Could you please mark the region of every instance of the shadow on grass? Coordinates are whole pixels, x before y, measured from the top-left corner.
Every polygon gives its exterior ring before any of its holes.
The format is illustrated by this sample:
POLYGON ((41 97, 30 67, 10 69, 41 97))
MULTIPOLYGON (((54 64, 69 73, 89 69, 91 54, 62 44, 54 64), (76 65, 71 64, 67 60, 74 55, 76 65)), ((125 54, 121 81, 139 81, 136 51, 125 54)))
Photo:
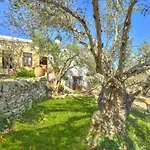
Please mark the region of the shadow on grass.
POLYGON ((83 116, 81 117, 74 117, 70 119, 66 122, 62 124, 58 124, 53 126, 47 127, 39 128, 35 130, 27 130, 15 131, 13 132, 9 135, 11 143, 9 144, 3 144, 3 147, 1 148, 9 149, 11 150, 11 146, 13 150, 14 148, 15 147, 11 145, 12 143, 18 146, 17 149, 19 148, 23 150, 33 150, 31 149, 38 150, 86 150, 86 146, 85 139, 84 140, 86 134, 88 123, 86 123, 80 126, 76 126, 76 127, 72 125, 73 122, 78 121, 83 118, 90 117, 88 116, 83 116))
POLYGON ((139 149, 144 150, 150 150, 150 135, 149 137, 150 133, 150 116, 134 110, 134 111, 131 112, 131 114, 128 119, 127 126, 128 130, 128 134, 130 138, 133 141, 134 145, 136 148, 135 150, 139 149))
MULTIPOLYGON (((91 115, 95 109, 91 103, 84 103, 83 101, 79 101, 69 97, 68 98, 57 100, 48 100, 43 102, 39 104, 35 104, 34 107, 28 110, 24 113, 20 121, 19 119, 19 124, 21 124, 21 128, 16 127, 16 129, 10 133, 9 134, 7 138, 6 136, 6 142, 4 142, 0 145, 0 149, 7 150, 15 150, 13 149, 20 150, 85 150, 87 149, 86 144, 86 136, 89 128, 91 115), (42 115, 40 114, 49 116, 48 117, 46 121, 40 126, 40 122, 38 122, 38 118, 42 115), (27 127, 23 126, 27 125, 27 127), (30 127, 31 124, 31 129, 30 127)), ((81 97, 84 101, 87 97, 81 97)), ((89 99, 90 102, 93 99, 89 99)))
POLYGON ((92 115, 92 114, 96 109, 96 105, 95 107, 94 100, 90 97, 85 96, 83 97, 79 97, 79 99, 73 98, 74 97, 69 97, 62 99, 50 99, 41 103, 38 103, 33 106, 32 109, 27 110, 23 115, 22 121, 28 122, 30 123, 37 120, 41 115, 42 114, 48 114, 50 115, 55 112, 69 112, 76 113, 80 112, 87 113, 92 115))

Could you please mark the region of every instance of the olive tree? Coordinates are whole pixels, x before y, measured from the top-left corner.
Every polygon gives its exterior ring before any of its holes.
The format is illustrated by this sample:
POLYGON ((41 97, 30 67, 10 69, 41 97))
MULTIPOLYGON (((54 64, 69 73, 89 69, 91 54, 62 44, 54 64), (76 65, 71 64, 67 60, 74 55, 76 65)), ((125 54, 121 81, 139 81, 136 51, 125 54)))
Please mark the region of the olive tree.
POLYGON ((78 1, 70 0, 66 1, 62 0, 38 0, 34 1, 26 0, 28 1, 20 0, 12 0, 14 6, 19 4, 18 2, 24 4, 24 8, 29 7, 32 13, 32 19, 31 23, 36 26, 37 24, 42 26, 46 26, 50 28, 54 27, 55 22, 56 27, 70 33, 77 39, 79 43, 85 46, 89 51, 93 57, 95 62, 95 68, 96 72, 100 74, 102 78, 101 83, 102 87, 99 95, 98 102, 98 111, 93 114, 91 126, 90 131, 88 137, 88 142, 89 146, 93 149, 98 147, 101 138, 106 137, 120 136, 122 137, 126 136, 126 121, 131 109, 131 106, 136 97, 148 86, 150 85, 150 77, 140 83, 138 87, 132 90, 132 86, 128 87, 127 80, 136 75, 146 71, 150 69, 150 61, 144 61, 135 65, 126 65, 128 60, 131 55, 133 51, 132 47, 128 47, 130 38, 129 39, 129 34, 131 26, 131 17, 136 7, 140 1, 136 0, 126 0, 122 1, 118 0, 109 0, 105 1, 91 0, 78 1), (88 5, 90 9, 88 11, 87 7, 88 5), (57 18, 60 18, 60 22, 57 20, 57 18), (59 11, 61 15, 57 15, 59 11), (54 9, 56 13, 52 12, 54 9), (52 20, 56 20, 53 23, 52 20))

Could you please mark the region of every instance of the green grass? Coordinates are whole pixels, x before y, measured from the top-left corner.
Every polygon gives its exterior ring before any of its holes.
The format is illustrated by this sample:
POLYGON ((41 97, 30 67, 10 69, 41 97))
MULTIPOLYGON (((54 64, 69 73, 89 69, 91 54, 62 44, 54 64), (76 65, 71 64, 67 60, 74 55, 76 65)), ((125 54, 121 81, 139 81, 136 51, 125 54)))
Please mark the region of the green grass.
POLYGON ((23 114, 23 118, 19 120, 16 120, 14 124, 15 124, 14 129, 8 136, 4 137, 7 141, 0 143, 0 150, 82 150, 86 149, 85 138, 87 134, 88 129, 91 115, 95 108, 94 109, 91 102, 91 98, 87 97, 76 99, 68 97, 64 99, 56 99, 48 100, 42 103, 35 105, 32 109, 28 110, 23 114))
MULTIPOLYGON (((94 100, 90 97, 80 97, 76 98, 68 97, 63 99, 51 99, 35 105, 24 113, 22 118, 14 121, 14 129, 7 135, 2 138, 0 136, 0 150, 87 150, 85 139, 90 125, 90 119, 92 114, 96 109, 94 104, 94 100)), ((128 128, 129 136, 133 144, 134 144, 135 150, 150 150, 150 117, 140 113, 133 111, 129 119, 127 124, 128 128)))
POLYGON ((150 115, 147 115, 140 112, 135 111, 131 111, 133 112, 131 113, 129 118, 128 119, 127 125, 128 129, 128 135, 132 141, 132 142, 134 145, 135 150, 150 150, 150 115))

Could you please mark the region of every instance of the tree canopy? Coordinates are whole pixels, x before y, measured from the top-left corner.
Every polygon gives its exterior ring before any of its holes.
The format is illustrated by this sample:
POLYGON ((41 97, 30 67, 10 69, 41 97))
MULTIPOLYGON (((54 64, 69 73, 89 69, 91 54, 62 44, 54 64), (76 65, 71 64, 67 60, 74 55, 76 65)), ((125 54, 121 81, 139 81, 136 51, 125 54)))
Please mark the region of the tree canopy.
MULTIPOLYGON (((68 34, 73 39, 75 39, 89 51, 94 60, 96 72, 103 76, 102 86, 98 101, 99 111, 93 115, 93 120, 88 140, 91 148, 97 148, 100 139, 104 136, 110 137, 115 136, 122 136, 126 135, 126 127, 125 123, 133 102, 138 95, 150 85, 150 79, 149 75, 145 80, 140 82, 136 88, 131 88, 137 83, 135 82, 131 85, 128 84, 129 79, 150 69, 150 62, 148 58, 149 56, 149 51, 145 56, 144 47, 149 50, 146 45, 142 46, 142 50, 139 49, 139 57, 136 53, 137 63, 128 64, 133 57, 134 50, 132 46, 132 39, 130 39, 129 34, 131 27, 132 15, 134 12, 139 10, 144 2, 136 0, 109 0, 105 1, 93 0, 86 0, 82 1, 76 0, 26 0, 28 1, 20 0, 10 0, 13 12, 10 16, 10 21, 16 26, 23 28, 23 30, 38 32, 40 30, 46 30, 46 32, 59 30, 60 35, 68 34), (145 60, 140 62, 141 58, 145 60)), ((147 5, 145 8, 147 13, 147 5)))

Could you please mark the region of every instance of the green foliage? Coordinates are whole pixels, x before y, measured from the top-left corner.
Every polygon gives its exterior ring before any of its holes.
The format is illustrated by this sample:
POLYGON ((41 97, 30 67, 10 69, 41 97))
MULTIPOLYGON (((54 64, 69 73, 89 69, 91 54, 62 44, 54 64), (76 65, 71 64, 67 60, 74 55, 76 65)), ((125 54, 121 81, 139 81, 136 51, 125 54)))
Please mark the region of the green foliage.
POLYGON ((95 69, 96 65, 95 67, 94 57, 92 56, 90 51, 83 47, 78 45, 77 41, 75 41, 77 40, 73 41, 73 43, 67 45, 67 49, 71 52, 70 53, 74 52, 78 53, 79 57, 75 57, 77 58, 75 59, 74 60, 78 66, 83 67, 84 67, 88 68, 91 72, 95 72, 95 69))
POLYGON ((17 77, 15 76, 10 76, 10 78, 15 80, 17 77))
MULTIPOLYGON (((39 2, 36 0, 28 0, 24 1, 20 0, 12 0, 14 1, 10 1, 10 9, 12 14, 10 15, 10 19, 13 24, 14 25, 21 28, 26 29, 26 31, 32 29, 36 31, 38 29, 44 27, 48 27, 46 28, 52 27, 52 30, 62 27, 62 24, 68 26, 69 26, 74 23, 73 19, 71 21, 70 18, 72 18, 68 13, 66 13, 57 7, 53 7, 53 5, 48 5, 43 2, 39 2), (39 5, 34 5, 37 4, 39 5), (68 16, 67 18, 65 17, 68 16), (69 16, 69 20, 68 18, 69 16), (21 19, 23 20, 20 20, 21 19)), ((65 3, 66 5, 66 0, 65 3)))
POLYGON ((34 70, 28 70, 24 68, 23 68, 18 72, 17 73, 17 77, 35 77, 34 70))
POLYGON ((38 53, 39 52, 41 54, 49 54, 47 55, 51 54, 52 56, 55 55, 53 56, 57 55, 58 56, 60 52, 60 45, 56 44, 55 42, 51 41, 51 39, 46 36, 51 36, 49 35, 53 33, 48 33, 45 31, 38 31, 38 33, 32 30, 29 32, 31 32, 31 36, 33 43, 33 45, 37 46, 39 49, 38 53))
POLYGON ((141 60, 142 59, 145 61, 150 61, 150 44, 146 41, 142 43, 138 49, 137 53, 137 57, 141 60))
POLYGON ((0 116, 0 133, 2 133, 2 132, 10 127, 12 123, 9 119, 2 116, 0 116))

